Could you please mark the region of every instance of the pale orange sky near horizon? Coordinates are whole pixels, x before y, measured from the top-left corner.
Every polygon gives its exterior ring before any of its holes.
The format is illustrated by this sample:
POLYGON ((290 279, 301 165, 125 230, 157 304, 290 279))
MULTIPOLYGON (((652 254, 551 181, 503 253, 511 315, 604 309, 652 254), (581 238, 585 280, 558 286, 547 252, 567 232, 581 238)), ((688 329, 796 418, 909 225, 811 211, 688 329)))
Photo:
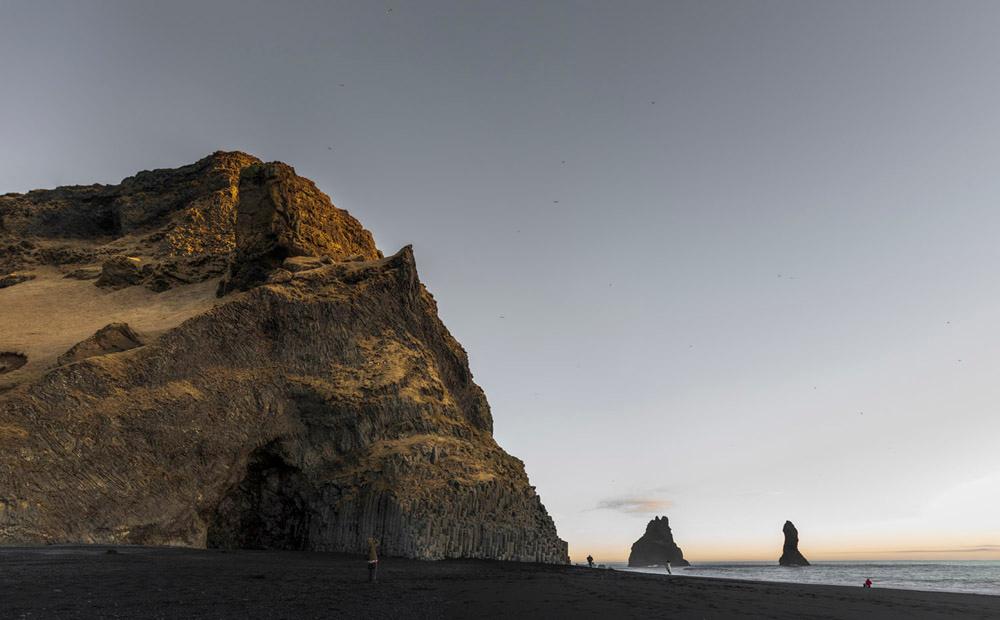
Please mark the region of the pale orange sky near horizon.
MULTIPOLYGON (((993 548, 972 551, 964 547, 964 540, 958 540, 953 547, 940 542, 932 547, 901 547, 871 545, 843 546, 820 544, 810 544, 800 541, 799 550, 812 562, 839 561, 907 560, 912 561, 937 560, 957 561, 970 560, 1000 560, 1000 545, 987 545, 993 548)), ((781 555, 783 539, 780 532, 768 544, 724 545, 685 545, 683 540, 678 540, 686 559, 692 563, 756 561, 776 563, 781 555)), ((628 559, 630 544, 624 547, 596 544, 583 549, 570 548, 571 560, 576 563, 582 563, 588 554, 594 555, 596 562, 624 562, 628 559)), ((920 540, 903 541, 919 546, 920 540)))

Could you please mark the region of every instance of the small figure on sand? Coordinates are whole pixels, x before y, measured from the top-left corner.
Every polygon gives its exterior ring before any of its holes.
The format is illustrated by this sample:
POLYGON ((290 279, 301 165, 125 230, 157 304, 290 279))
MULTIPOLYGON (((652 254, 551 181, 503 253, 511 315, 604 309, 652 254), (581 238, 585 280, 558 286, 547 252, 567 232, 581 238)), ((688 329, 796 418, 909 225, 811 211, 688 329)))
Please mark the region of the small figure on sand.
POLYGON ((669 560, 668 560, 664 563, 664 567, 668 575, 672 575, 671 568, 671 564, 669 560))
POLYGON ((592 556, 593 555, 588 555, 586 559, 588 564, 589 569, 594 567, 594 560, 592 556))
POLYGON ((377 581, 377 572, 378 562, 377 547, 379 543, 377 539, 373 537, 369 537, 368 542, 369 547, 368 562, 369 582, 373 583, 377 581))
POLYGON ((866 579, 863 586, 865 588, 871 588, 873 583, 871 579, 870 578, 866 578, 866 579))

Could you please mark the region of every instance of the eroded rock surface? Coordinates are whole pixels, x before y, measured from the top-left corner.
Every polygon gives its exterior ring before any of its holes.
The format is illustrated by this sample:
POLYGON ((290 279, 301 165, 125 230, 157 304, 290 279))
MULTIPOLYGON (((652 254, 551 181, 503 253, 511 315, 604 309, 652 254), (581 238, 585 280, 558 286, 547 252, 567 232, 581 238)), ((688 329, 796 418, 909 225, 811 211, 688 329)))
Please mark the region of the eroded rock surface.
POLYGON ((380 257, 371 234, 350 214, 333 206, 328 196, 322 192, 309 180, 298 176, 290 166, 281 163, 251 165, 241 172, 239 185, 240 201, 235 224, 236 249, 230 262, 228 274, 220 287, 220 295, 233 290, 244 290, 266 280, 268 274, 290 257, 325 256, 335 260, 355 258, 372 260, 380 257))
POLYGON ((240 171, 260 161, 256 158, 239 152, 217 152, 193 164, 179 168, 145 171, 125 179, 118 185, 69 186, 20 194, 0 195, 0 272, 4 273, 38 265, 64 266, 72 273, 88 267, 99 267, 110 259, 131 257, 143 264, 139 277, 131 277, 121 286, 146 285, 154 291, 221 276, 235 244, 235 213, 238 200, 240 171))
POLYGON ((94 335, 72 347, 69 351, 59 357, 57 361, 60 365, 82 360, 90 357, 129 350, 143 345, 142 338, 125 323, 112 323, 97 331, 94 335))
POLYGON ((99 276, 96 281, 96 285, 114 288, 123 288, 141 283, 143 278, 141 270, 142 262, 139 258, 121 255, 117 255, 104 262, 99 276))
POLYGON ((799 539, 797 530, 791 521, 786 521, 783 527, 784 541, 783 552, 779 560, 779 565, 784 566, 809 566, 810 564, 798 549, 798 545, 799 539))
POLYGON ((5 351, 0 353, 0 374, 11 372, 20 368, 27 363, 27 356, 21 353, 5 351))
POLYGON ((682 551, 675 543, 667 516, 656 517, 648 523, 645 533, 632 546, 628 562, 629 567, 638 567, 658 565, 662 566, 669 561, 674 566, 688 566, 689 562, 684 559, 682 551))
MULTIPOLYGON (((41 247, 63 247, 62 238, 73 239, 73 250, 106 261, 117 255, 141 258, 139 286, 150 288, 158 272, 169 286, 177 301, 211 290, 145 267, 179 260, 193 282, 219 277, 228 263, 224 297, 205 310, 146 339, 115 321, 59 358, 62 363, 0 394, 0 544, 87 542, 363 551, 368 536, 380 538, 382 553, 429 559, 463 557, 566 563, 568 551, 519 462, 493 441, 491 413, 482 390, 473 382, 465 353, 438 318, 435 300, 420 282, 410 247, 383 259, 366 230, 289 167, 238 154, 216 154, 191 167, 140 174, 118 186, 73 188, 0 198, 0 222, 17 259, 38 265, 41 247), (74 224, 55 224, 36 212, 71 214, 74 224)), ((114 290, 73 282, 98 296, 127 294, 131 287, 114 290)))
POLYGON ((0 276, 0 288, 4 288, 34 279, 36 276, 32 274, 16 273, 11 273, 6 275, 0 276))

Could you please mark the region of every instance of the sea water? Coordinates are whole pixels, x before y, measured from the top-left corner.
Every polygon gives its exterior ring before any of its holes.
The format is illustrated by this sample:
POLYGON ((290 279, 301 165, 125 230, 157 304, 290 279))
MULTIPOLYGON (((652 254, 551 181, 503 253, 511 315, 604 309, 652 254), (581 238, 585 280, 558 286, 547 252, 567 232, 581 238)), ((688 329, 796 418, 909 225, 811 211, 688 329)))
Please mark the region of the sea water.
MULTIPOLYGON (((1000 561, 988 560, 982 561, 848 561, 813 562, 810 567, 781 567, 775 563, 751 562, 692 563, 691 567, 671 567, 674 575, 812 584, 841 585, 861 587, 866 578, 872 578, 874 588, 888 588, 1000 595, 1000 561)), ((666 574, 662 567, 640 568, 629 568, 624 564, 611 564, 611 568, 656 574, 666 574)))

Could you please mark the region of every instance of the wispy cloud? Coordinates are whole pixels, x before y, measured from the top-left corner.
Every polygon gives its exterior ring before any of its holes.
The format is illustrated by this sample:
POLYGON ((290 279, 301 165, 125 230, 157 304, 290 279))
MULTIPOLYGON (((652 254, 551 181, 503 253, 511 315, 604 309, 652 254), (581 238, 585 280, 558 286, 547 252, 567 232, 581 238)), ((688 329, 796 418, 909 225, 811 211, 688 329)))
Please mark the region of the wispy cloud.
POLYGON ((952 548, 926 549, 899 549, 893 551, 897 553, 966 553, 987 552, 1000 551, 1000 544, 985 544, 976 546, 967 546, 952 548))
POLYGON ((672 504, 670 501, 657 498, 641 497, 621 497, 617 498, 611 498, 600 501, 594 510, 614 510, 620 512, 631 514, 645 514, 654 513, 669 508, 672 504))

